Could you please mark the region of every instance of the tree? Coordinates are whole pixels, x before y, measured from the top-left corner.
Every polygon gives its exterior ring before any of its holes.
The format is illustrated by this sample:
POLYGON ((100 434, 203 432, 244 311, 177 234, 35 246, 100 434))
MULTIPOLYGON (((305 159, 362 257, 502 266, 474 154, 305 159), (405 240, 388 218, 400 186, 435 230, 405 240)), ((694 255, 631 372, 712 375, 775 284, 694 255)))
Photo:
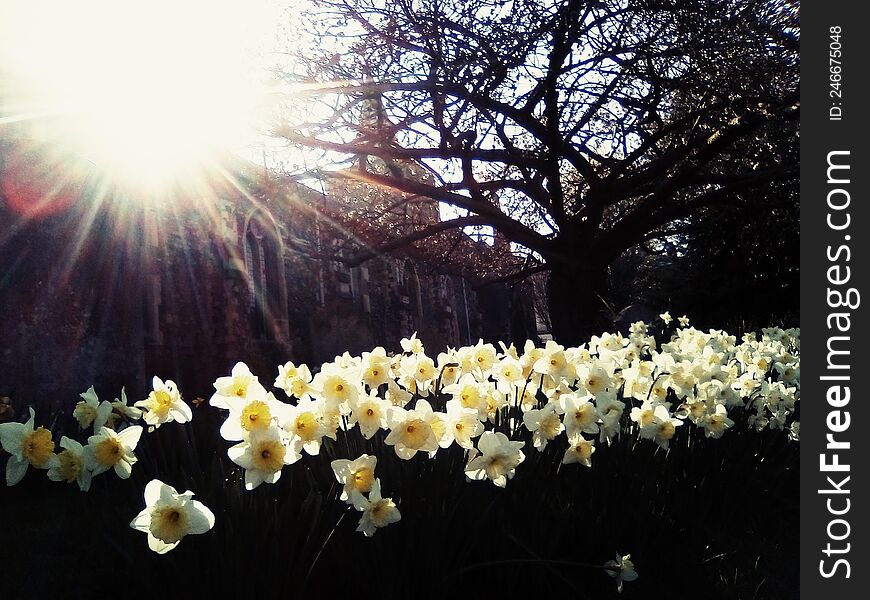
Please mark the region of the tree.
POLYGON ((320 171, 322 177, 357 181, 391 191, 393 202, 362 202, 344 224, 388 224, 382 234, 359 236, 368 247, 347 260, 354 262, 408 243, 443 250, 469 226, 487 227, 512 244, 514 258, 499 280, 549 271, 548 306, 556 339, 575 344, 604 325, 609 265, 628 249, 678 232, 724 205, 766 210, 752 202, 755 194, 799 177, 795 147, 799 115, 797 6, 791 2, 672 0, 486 0, 472 3, 456 0, 315 0, 308 30, 318 32, 297 53, 295 78, 305 82, 295 96, 312 99, 308 119, 286 120, 274 131, 291 143, 336 156, 354 157, 356 169, 320 171), (433 222, 408 207, 435 201, 451 208, 452 218, 433 222))

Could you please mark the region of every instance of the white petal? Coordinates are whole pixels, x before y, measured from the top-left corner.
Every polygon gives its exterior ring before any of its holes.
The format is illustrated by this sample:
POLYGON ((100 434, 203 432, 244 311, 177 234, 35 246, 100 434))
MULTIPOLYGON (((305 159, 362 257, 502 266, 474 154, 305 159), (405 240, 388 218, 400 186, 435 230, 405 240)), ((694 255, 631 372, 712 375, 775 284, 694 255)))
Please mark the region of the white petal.
POLYGON ((108 419, 108 418, 112 411, 112 405, 106 401, 102 401, 97 408, 97 413, 95 417, 93 425, 95 431, 97 431, 104 426, 108 419))
POLYGON ((92 476, 93 476, 92 472, 84 468, 80 472, 78 478, 78 484, 81 492, 88 492, 91 486, 92 476))
POLYGON ((12 454, 21 457, 21 444, 28 430, 27 425, 20 423, 4 423, 0 425, 0 444, 2 444, 3 449, 12 454))
POLYGON ((121 459, 114 465, 114 469, 119 478, 123 479, 127 479, 130 477, 132 470, 132 465, 136 461, 127 459, 121 459))
POLYGON ((149 530, 148 535, 148 544, 150 549, 155 552, 159 554, 164 554, 168 552, 177 546, 180 540, 171 544, 168 544, 157 538, 152 535, 149 530))
POLYGON ((190 407, 185 401, 180 401, 174 404, 170 411, 170 413, 177 422, 182 423, 189 422, 192 418, 192 412, 190 407))
POLYGON ((260 471, 255 470, 251 469, 245 469, 245 486, 246 490, 252 490, 259 486, 264 480, 263 475, 260 471))
POLYGON ((131 450, 135 448, 139 441, 143 431, 142 426, 135 425, 128 427, 118 434, 118 436, 124 445, 131 450))
MULTIPOLYGON (((163 495, 162 490, 169 487, 161 481, 157 479, 153 479, 145 486, 144 495, 146 506, 150 507, 156 504, 160 500, 163 495)), ((174 492, 174 488, 169 488, 174 492)))
POLYGON ((146 508, 139 513, 130 523, 130 527, 139 531, 146 532, 150 531, 151 517, 151 508, 146 508))
POLYGON ((83 446, 77 441, 66 436, 62 436, 59 444, 61 448, 68 450, 76 454, 83 454, 83 446))
POLYGON ((14 456, 10 456, 7 462, 6 471, 6 478, 7 486, 11 486, 16 484, 22 480, 27 470, 29 464, 26 460, 18 458, 14 456))
POLYGON ((201 534, 206 532, 213 528, 215 521, 215 517, 212 511, 199 501, 193 500, 191 505, 193 505, 188 514, 189 518, 189 533, 194 534, 201 534))

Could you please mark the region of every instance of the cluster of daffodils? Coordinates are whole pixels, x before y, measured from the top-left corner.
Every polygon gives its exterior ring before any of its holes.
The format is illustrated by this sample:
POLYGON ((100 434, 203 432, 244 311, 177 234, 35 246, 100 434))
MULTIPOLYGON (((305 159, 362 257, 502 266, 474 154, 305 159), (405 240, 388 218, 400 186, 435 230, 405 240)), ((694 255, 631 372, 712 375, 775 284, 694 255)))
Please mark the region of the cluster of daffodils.
POLYGON ((60 452, 55 452, 56 445, 50 431, 43 426, 35 427, 35 410, 29 409, 30 419, 25 423, 0 423, 0 444, 10 455, 6 465, 6 480, 8 487, 22 481, 29 467, 46 470, 50 480, 78 484, 81 491, 89 491, 93 477, 112 470, 122 479, 128 479, 137 460, 134 452, 143 432, 143 426, 134 424, 141 419, 153 429, 169 421, 187 422, 193 417, 190 408, 182 399, 174 383, 153 377, 153 389, 146 400, 129 405, 125 390, 113 401, 100 401, 93 386, 83 393, 73 412, 83 434, 92 429, 86 445, 65 435, 59 441, 60 452))
MULTIPOLYGON (((429 356, 416 334, 401 341, 401 353, 389 354, 381 346, 355 357, 347 353, 314 369, 289 362, 280 366, 269 390, 242 361, 228 375, 217 378, 209 404, 226 414, 219 434, 232 445, 226 450, 231 461, 243 469, 246 490, 278 481, 284 467, 320 453, 325 439, 337 440, 339 430, 371 439, 378 434, 402 461, 420 454, 431 459, 455 445, 465 454, 464 474, 468 481, 487 481, 504 488, 530 452, 540 452, 554 445, 563 465, 577 463, 591 468, 596 446, 611 445, 618 436, 633 434, 667 452, 678 433, 694 428, 708 438, 720 438, 734 425, 736 413, 754 430, 782 430, 793 441, 799 440, 800 331, 772 328, 737 338, 717 329, 704 332, 689 326, 689 319, 682 316, 669 340, 659 346, 648 323, 633 323, 628 335, 605 333, 576 348, 549 341, 541 348, 528 340, 522 348, 483 342, 429 356)), ((149 397, 130 406, 122 389, 120 400, 100 401, 93 388, 82 394, 73 414, 84 431, 94 428, 85 445, 64 435, 58 453, 50 431, 36 425, 33 410, 27 423, 0 423, 0 442, 9 455, 5 471, 8 486, 21 481, 29 467, 46 470, 53 481, 77 482, 81 490, 88 491, 93 477, 113 469, 120 478, 129 478, 143 427, 135 423, 141 419, 150 431, 166 423, 189 421, 193 414, 174 383, 154 377, 149 397)), ((145 489, 146 507, 130 525, 147 533, 149 547, 160 554, 173 549, 185 535, 207 532, 214 525, 214 515, 200 503, 155 479, 145 489)), ((368 536, 402 518, 395 501, 382 495, 381 481, 374 475, 378 457, 365 455, 332 461, 332 470, 342 487, 340 499, 361 513, 358 530, 368 536)), ((629 556, 619 556, 607 566, 619 585, 636 577, 629 556)), ((659 317, 666 326, 674 320, 666 312, 659 317)))
MULTIPOLYGON (((138 460, 135 451, 143 432, 143 426, 134 423, 142 419, 151 431, 163 424, 174 421, 184 423, 192 419, 192 410, 182 399, 176 384, 153 377, 151 393, 145 399, 130 406, 124 388, 114 401, 100 401, 93 386, 83 393, 73 412, 83 434, 92 429, 86 445, 64 435, 59 441, 60 452, 56 452, 56 446, 50 431, 44 427, 35 427, 35 410, 29 409, 30 419, 25 423, 0 423, 0 443, 10 455, 6 467, 6 480, 8 487, 22 481, 29 467, 46 470, 50 480, 77 484, 83 493, 90 489, 93 477, 112 470, 122 479, 130 478, 133 466, 138 460)), ((161 554, 173 549, 185 535, 206 532, 214 525, 214 516, 204 505, 191 499, 192 492, 181 493, 155 479, 147 485, 145 490, 146 508, 131 522, 131 527, 148 533, 148 547, 161 554)))
POLYGON ((374 473, 377 462, 377 457, 364 454, 352 461, 343 459, 332 461, 331 466, 338 482, 343 485, 340 498, 362 513, 357 531, 363 532, 366 537, 372 537, 376 530, 401 519, 401 515, 392 498, 382 498, 380 480, 374 477, 374 473))
MULTIPOLYGON (((272 392, 241 362, 215 382, 210 404, 227 412, 219 433, 233 445, 227 450, 231 461, 243 468, 246 489, 277 481, 284 467, 319 452, 326 438, 336 441, 339 429, 349 433, 355 428, 367 440, 382 431, 383 441, 404 461, 421 454, 430 458, 455 444, 466 453, 465 474, 468 480, 487 480, 504 488, 530 451, 542 451, 551 443, 563 449, 561 463, 591 466, 597 443, 610 445, 617 437, 631 431, 666 451, 679 430, 695 426, 708 438, 720 438, 734 425, 733 414, 742 410, 753 428, 785 429, 791 439, 799 439, 799 423, 794 416, 799 395, 799 330, 765 329, 759 339, 748 333, 738 345, 736 338, 718 330, 703 332, 690 327, 683 316, 669 342, 658 346, 647 323, 634 323, 628 336, 606 333, 571 349, 550 341, 541 347, 527 341, 521 352, 512 345, 479 343, 429 356, 416 334, 401 341, 402 353, 390 354, 381 346, 355 357, 347 353, 315 369, 289 362, 278 367, 272 392)), ((333 471, 344 487, 340 498, 364 513, 358 529, 367 535, 400 518, 393 500, 381 496, 379 480, 374 477, 375 457, 365 455, 333 462, 333 471)))

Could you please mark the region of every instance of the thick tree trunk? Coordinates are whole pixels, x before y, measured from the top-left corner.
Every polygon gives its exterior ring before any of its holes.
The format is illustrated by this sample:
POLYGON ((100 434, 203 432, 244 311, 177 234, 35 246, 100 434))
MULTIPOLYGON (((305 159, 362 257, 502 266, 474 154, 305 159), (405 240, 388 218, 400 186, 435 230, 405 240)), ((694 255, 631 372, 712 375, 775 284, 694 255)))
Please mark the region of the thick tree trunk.
POLYGON ((555 266, 550 274, 547 291, 548 297, 548 306, 554 340, 566 346, 575 346, 588 341, 592 335, 599 335, 613 326, 610 313, 604 300, 608 297, 607 272, 606 266, 596 266, 591 268, 587 265, 582 267, 576 266, 555 266))

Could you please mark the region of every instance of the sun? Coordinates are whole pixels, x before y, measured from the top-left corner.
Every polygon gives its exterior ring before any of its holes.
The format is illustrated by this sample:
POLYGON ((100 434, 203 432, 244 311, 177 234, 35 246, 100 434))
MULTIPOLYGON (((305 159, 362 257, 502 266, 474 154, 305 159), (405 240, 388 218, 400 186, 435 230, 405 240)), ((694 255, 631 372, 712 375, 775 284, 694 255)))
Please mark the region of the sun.
POLYGON ((237 150, 251 140, 263 115, 269 48, 279 17, 277 2, 261 1, 251 3, 191 0, 138 2, 112 1, 53 2, 13 0, 0 7, 0 70, 14 83, 14 106, 0 107, 0 123, 32 121, 37 132, 40 120, 51 124, 49 135, 74 149, 115 179, 145 187, 156 187, 208 164, 218 153, 237 150))

